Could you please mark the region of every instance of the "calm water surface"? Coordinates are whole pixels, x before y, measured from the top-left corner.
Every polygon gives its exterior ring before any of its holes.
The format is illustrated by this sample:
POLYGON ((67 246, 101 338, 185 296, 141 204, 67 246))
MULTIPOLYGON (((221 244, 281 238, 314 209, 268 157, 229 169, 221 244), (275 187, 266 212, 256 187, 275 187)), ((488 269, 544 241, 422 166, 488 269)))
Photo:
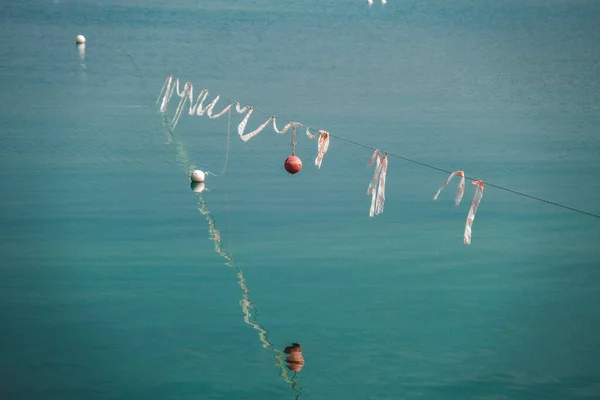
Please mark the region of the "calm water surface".
MULTIPOLYGON (((462 245, 462 230, 474 188, 468 187, 462 206, 454 207, 452 186, 435 203, 430 199, 447 175, 391 157, 384 214, 368 218, 369 150, 333 139, 320 171, 312 165, 317 143, 299 135, 296 151, 305 163, 302 173, 289 177, 281 167, 290 150, 290 138, 266 130, 245 144, 234 133, 241 117, 234 113, 227 165, 227 116, 215 120, 184 115, 172 135, 153 105, 169 73, 217 94, 352 140, 521 191, 600 214, 600 184, 600 5, 593 1, 390 1, 385 6, 358 1, 140 1, 4 0, 0 28, 0 191, 0 396, 7 399, 295 399, 588 399, 600 397, 600 314, 600 220, 487 187, 475 222, 471 247, 462 245), (306 364, 296 375, 282 364, 280 351, 293 342, 301 343, 306 364), (206 192, 194 194, 186 174, 191 165, 223 175, 207 177, 206 192), (88 39, 85 55, 79 55, 73 39, 82 32, 88 39)), ((252 129, 267 118, 255 112, 248 126, 252 129)))

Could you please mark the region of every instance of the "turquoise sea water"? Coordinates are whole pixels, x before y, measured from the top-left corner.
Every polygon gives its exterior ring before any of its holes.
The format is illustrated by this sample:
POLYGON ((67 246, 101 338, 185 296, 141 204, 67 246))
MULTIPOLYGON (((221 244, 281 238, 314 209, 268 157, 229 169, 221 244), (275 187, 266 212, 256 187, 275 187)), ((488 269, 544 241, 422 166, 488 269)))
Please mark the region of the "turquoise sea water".
MULTIPOLYGON (((487 187, 473 226, 473 245, 463 246, 461 234, 474 190, 469 183, 461 207, 453 206, 454 182, 433 203, 432 196, 448 175, 394 158, 390 158, 384 213, 370 220, 367 187, 373 171, 366 167, 371 151, 333 138, 320 170, 313 166, 317 143, 299 134, 296 151, 305 163, 302 172, 290 177, 281 167, 290 150, 290 135, 278 136, 270 128, 244 144, 234 129, 242 118, 233 113, 229 156, 224 175, 207 177, 207 190, 197 196, 189 187, 188 165, 220 173, 227 155, 227 116, 215 120, 184 115, 171 136, 154 104, 169 73, 217 94, 349 139, 450 170, 464 169, 469 176, 600 214, 600 5, 593 1, 389 1, 385 6, 358 1, 140 1, 3 1, 0 28, 0 233, 0 397, 4 399, 295 399, 588 399, 600 397, 600 271, 600 220, 487 187), (297 374, 281 368, 280 351, 293 342, 301 343, 306 364, 297 374), (88 39, 84 57, 79 54, 73 39, 82 32, 88 39)), ((255 112, 248 128, 258 126, 266 117, 255 112)))

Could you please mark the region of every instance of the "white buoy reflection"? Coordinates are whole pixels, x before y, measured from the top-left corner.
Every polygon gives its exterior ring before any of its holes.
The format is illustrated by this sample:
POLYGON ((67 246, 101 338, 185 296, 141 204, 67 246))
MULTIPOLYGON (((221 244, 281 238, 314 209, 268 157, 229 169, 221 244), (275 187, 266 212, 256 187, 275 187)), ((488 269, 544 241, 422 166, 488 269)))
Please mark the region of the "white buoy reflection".
POLYGON ((85 43, 80 43, 82 44, 77 44, 76 46, 79 58, 80 65, 85 69, 86 68, 85 63, 85 56, 86 48, 85 43))
MULTIPOLYGON (((279 375, 290 387, 294 391, 296 400, 301 396, 302 390, 297 388, 296 375, 304 364, 303 358, 301 364, 298 363, 298 350, 301 359, 301 351, 297 342, 287 347, 283 352, 275 348, 268 338, 268 331, 258 322, 255 304, 250 300, 250 293, 242 270, 235 264, 231 255, 223 249, 223 241, 221 233, 216 226, 215 220, 209 210, 206 202, 203 197, 203 192, 208 191, 204 182, 191 182, 191 188, 197 197, 200 212, 208 222, 210 240, 214 243, 216 253, 226 260, 225 265, 235 269, 237 273, 238 284, 241 290, 241 298, 239 303, 244 316, 243 321, 258 332, 258 337, 263 347, 273 352, 273 356, 280 371, 279 375), (288 374, 288 369, 294 372, 292 376, 288 374), (293 347, 293 355, 289 354, 293 347)), ((162 113, 166 142, 175 152, 176 158, 182 166, 188 177, 197 168, 190 161, 185 145, 177 138, 171 128, 170 122, 166 114, 162 113)))
POLYGON ((205 189, 205 183, 203 182, 193 182, 192 180, 191 185, 191 187, 194 192, 197 193, 202 193, 205 189))
POLYGON ((86 52, 86 47, 85 43, 81 43, 76 45, 77 53, 78 53, 79 67, 80 65, 78 76, 79 74, 79 79, 83 82, 87 81, 86 62, 85 64, 86 52))

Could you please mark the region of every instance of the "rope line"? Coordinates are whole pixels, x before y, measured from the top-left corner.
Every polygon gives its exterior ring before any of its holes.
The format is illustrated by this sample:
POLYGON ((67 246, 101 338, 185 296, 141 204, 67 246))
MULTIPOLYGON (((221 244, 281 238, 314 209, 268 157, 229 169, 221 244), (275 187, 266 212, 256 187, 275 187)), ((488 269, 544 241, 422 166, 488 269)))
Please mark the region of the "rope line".
POLYGON ((231 116, 231 108, 228 112, 228 116, 227 135, 227 143, 225 159, 223 168, 221 171, 220 175, 222 175, 225 173, 228 163, 230 144, 230 136, 231 116))
POLYGON ((205 174, 208 174, 217 177, 221 177, 225 173, 228 163, 230 148, 230 137, 231 115, 231 109, 229 109, 228 112, 227 138, 227 141, 225 158, 223 167, 221 171, 218 175, 213 173, 210 171, 205 171, 205 174))
MULTIPOLYGON (((600 214, 591 212, 577 208, 561 203, 539 197, 500 185, 491 183, 487 181, 475 178, 465 175, 466 179, 483 181, 486 186, 493 187, 497 189, 538 201, 595 218, 600 219, 600 214)), ((399 159, 431 169, 450 174, 452 171, 436 166, 401 155, 389 152, 388 153, 389 156, 399 159)), ((358 142, 330 133, 330 136, 334 138, 348 143, 357 146, 372 150, 377 150, 376 148, 366 144, 358 142)), ((275 115, 253 107, 254 110, 267 116, 271 116, 275 115)), ((319 130, 303 124, 301 125, 307 129, 318 132, 319 130)), ((228 99, 229 103, 236 103, 228 99)))

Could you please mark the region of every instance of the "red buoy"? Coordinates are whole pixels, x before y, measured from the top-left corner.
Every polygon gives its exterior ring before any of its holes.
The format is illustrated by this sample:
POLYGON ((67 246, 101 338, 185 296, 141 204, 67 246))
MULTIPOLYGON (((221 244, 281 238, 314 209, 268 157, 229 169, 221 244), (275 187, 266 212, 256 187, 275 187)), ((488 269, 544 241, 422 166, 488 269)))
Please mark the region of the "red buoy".
POLYGON ((299 172, 302 168, 302 161, 297 156, 293 155, 290 155, 285 161, 284 166, 287 172, 291 173, 289 174, 294 174, 299 172))

